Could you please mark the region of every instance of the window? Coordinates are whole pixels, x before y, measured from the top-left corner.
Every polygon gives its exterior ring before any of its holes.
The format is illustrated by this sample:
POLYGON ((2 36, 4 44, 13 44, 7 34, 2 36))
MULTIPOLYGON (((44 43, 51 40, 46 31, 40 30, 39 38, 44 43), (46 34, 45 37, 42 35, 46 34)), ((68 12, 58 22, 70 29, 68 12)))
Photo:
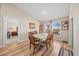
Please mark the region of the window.
POLYGON ((60 35, 60 30, 61 26, 60 25, 60 21, 54 21, 52 24, 53 33, 56 35, 60 35))
POLYGON ((45 31, 47 34, 49 30, 50 31, 52 28, 51 23, 47 22, 45 24, 44 23, 45 31))

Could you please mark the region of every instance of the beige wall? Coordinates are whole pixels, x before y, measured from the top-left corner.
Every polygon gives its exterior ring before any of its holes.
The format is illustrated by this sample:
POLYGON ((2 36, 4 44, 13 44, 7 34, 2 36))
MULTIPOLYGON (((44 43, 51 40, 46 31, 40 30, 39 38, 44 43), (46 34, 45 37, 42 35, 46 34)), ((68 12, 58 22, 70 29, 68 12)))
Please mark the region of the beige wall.
MULTIPOLYGON (((1 4, 1 14, 3 18, 5 24, 6 23, 7 23, 8 20, 14 21, 12 20, 15 19, 17 24, 18 21, 18 25, 19 31, 18 29, 19 33, 19 41, 22 41, 28 39, 28 32, 32 30, 29 29, 29 22, 33 22, 36 24, 37 24, 36 27, 37 28, 33 30, 38 30, 38 28, 39 22, 31 17, 27 14, 26 14, 22 11, 14 6, 10 4, 1 4), (5 20, 6 20, 6 21, 5 22, 5 20), (32 20, 33 21, 31 21, 31 20, 32 20)), ((4 29, 4 32, 8 31, 5 29, 4 29)), ((3 26, 6 28, 7 28, 7 26, 3 26)), ((4 33, 5 36, 7 36, 5 34, 7 33, 4 33)), ((7 37, 3 38, 6 39, 6 38, 7 37)), ((3 39, 2 38, 2 40, 3 40, 3 39)))

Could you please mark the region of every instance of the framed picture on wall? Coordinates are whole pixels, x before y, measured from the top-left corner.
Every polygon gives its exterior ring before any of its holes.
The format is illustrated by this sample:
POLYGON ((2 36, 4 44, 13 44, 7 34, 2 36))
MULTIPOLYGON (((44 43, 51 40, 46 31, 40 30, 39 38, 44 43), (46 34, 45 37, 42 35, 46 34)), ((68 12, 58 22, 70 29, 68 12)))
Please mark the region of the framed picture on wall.
POLYGON ((62 21, 62 29, 64 30, 68 30, 69 28, 69 21, 62 21))
POLYGON ((35 23, 29 23, 29 29, 35 29, 35 23))

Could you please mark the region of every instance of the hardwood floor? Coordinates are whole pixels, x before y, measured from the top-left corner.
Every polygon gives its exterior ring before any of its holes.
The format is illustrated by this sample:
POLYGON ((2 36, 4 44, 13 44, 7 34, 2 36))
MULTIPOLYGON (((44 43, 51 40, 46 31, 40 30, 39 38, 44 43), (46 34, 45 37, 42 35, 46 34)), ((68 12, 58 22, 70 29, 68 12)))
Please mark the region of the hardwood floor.
POLYGON ((63 43, 55 40, 53 44, 52 44, 48 50, 47 51, 46 47, 44 47, 35 53, 33 53, 33 49, 29 49, 29 41, 26 41, 18 43, 16 42, 12 44, 9 44, 2 48, 0 48, 0 56, 58 56, 60 49, 60 48, 62 44, 63 43))

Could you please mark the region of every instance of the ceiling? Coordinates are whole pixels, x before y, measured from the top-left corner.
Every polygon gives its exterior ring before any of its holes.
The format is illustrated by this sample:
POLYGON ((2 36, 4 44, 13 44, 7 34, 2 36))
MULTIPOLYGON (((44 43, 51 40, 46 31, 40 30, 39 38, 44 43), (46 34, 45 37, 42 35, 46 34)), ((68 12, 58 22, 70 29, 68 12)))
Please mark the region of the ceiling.
POLYGON ((56 18, 64 17, 69 15, 69 10, 70 4, 66 3, 14 3, 16 4, 12 4, 19 8, 23 11, 27 13, 29 13, 29 15, 38 20, 48 20, 56 18))

